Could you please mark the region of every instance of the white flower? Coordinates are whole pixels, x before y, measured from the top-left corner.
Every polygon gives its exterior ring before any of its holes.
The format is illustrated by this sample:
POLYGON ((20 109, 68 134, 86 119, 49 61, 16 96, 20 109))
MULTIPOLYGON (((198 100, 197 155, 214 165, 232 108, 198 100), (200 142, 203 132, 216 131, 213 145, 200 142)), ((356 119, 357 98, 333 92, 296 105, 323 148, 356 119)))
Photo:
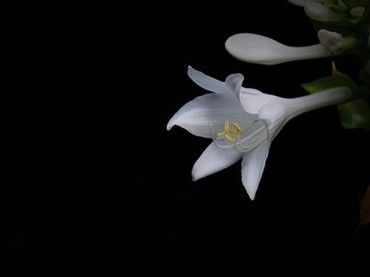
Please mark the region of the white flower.
POLYGON ((293 47, 291 46, 285 45, 275 40, 258 34, 250 33, 240 33, 231 36, 226 40, 225 45, 226 50, 234 57, 242 61, 266 65, 270 65, 293 61, 327 57, 332 54, 324 48, 320 43, 308 46, 293 47))
POLYGON ((307 46, 300 46, 296 47, 285 45, 268 37, 252 33, 240 33, 230 36, 225 43, 225 48, 233 57, 242 61, 259 64, 270 65, 293 61, 320 58, 342 54, 345 51, 355 46, 358 42, 355 38, 350 36, 344 37, 339 33, 322 29, 318 31, 318 38, 320 43, 307 46))
POLYGON ((346 100, 351 96, 351 92, 346 87, 340 87, 305 96, 292 99, 283 98, 263 93, 255 89, 242 87, 243 75, 239 74, 230 74, 224 82, 217 80, 202 73, 189 66, 188 75, 194 82, 204 89, 213 92, 198 97, 187 103, 177 111, 167 124, 167 131, 176 125, 185 129, 194 135, 213 140, 195 163, 192 172, 192 176, 194 181, 220 171, 241 160, 242 160, 242 182, 249 196, 253 201, 265 166, 271 142, 287 122, 294 117, 307 111, 328 105, 335 104, 346 100))

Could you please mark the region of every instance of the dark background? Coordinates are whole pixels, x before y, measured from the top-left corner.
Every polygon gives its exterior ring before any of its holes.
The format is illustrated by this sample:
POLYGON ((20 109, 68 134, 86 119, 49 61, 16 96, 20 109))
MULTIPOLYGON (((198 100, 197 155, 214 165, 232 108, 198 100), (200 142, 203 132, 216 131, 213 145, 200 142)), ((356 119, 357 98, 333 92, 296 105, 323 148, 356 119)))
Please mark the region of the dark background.
MULTIPOLYGON (((243 85, 285 97, 296 97, 306 94, 299 85, 330 74, 330 58, 270 66, 247 64, 232 58, 225 50, 224 41, 237 32, 253 32, 268 36, 295 47, 317 43, 316 35, 303 10, 284 1, 277 1, 243 4, 239 1, 223 1, 204 6, 195 1, 180 1, 173 4, 145 3, 125 5, 95 3, 5 7, 1 12, 1 71, 0 116, 2 141, 0 145, 1 175, 0 197, 2 222, 0 246, 1 256, 0 276, 125 276, 130 272, 162 270, 176 275, 202 268, 208 272, 224 269, 248 273, 272 269, 277 272, 316 270, 320 268, 360 271, 368 269, 369 236, 365 226, 355 233, 359 220, 359 202, 369 183, 369 133, 363 130, 347 130, 341 127, 336 107, 328 107, 302 115, 289 122, 273 142, 260 186, 254 201, 250 201, 241 183, 240 163, 196 182, 191 181, 191 167, 210 141, 193 136, 177 126, 167 132, 166 123, 182 105, 205 92, 186 76, 188 65, 222 81, 231 73, 242 73, 245 77, 243 85)), ((359 66, 355 57, 336 57, 337 67, 355 78, 359 66)))

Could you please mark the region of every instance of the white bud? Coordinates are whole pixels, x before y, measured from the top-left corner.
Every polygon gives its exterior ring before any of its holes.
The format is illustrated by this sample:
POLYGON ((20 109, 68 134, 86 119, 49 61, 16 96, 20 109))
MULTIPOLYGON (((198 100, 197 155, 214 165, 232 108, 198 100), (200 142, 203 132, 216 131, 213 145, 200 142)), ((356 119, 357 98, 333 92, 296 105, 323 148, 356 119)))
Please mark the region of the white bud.
POLYGON ((350 11, 350 15, 353 17, 358 18, 362 17, 366 10, 364 7, 358 6, 359 7, 352 8, 350 11))
POLYGON ((343 9, 348 9, 348 7, 342 0, 338 0, 338 7, 342 8, 343 9))
POLYGON ((325 49, 330 52, 333 52, 337 50, 342 46, 343 42, 343 37, 340 33, 329 31, 324 29, 320 29, 317 34, 320 42, 325 49))
POLYGON ((328 51, 332 53, 333 53, 339 50, 342 51, 349 48, 353 47, 356 44, 357 40, 353 37, 344 37, 339 33, 331 31, 329 31, 325 29, 320 29, 317 34, 320 42, 323 47, 328 51))
POLYGON ((335 12, 331 10, 322 3, 313 1, 306 1, 304 4, 304 9, 307 16, 312 19, 317 21, 324 22, 342 22, 346 20, 344 16, 344 15, 335 12))

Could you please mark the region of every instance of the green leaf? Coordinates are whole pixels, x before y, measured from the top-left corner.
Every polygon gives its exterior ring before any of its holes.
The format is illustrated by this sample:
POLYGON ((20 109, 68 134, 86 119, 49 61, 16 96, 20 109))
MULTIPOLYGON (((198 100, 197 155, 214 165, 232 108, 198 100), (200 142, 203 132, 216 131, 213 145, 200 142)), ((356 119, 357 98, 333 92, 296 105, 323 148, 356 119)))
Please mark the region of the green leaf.
POLYGON ((344 75, 340 74, 335 74, 337 75, 333 75, 326 77, 324 77, 314 81, 302 84, 302 86, 306 91, 310 93, 314 93, 327 89, 340 86, 344 86, 348 87, 355 92, 359 90, 359 89, 356 83, 354 82, 348 77, 344 75))

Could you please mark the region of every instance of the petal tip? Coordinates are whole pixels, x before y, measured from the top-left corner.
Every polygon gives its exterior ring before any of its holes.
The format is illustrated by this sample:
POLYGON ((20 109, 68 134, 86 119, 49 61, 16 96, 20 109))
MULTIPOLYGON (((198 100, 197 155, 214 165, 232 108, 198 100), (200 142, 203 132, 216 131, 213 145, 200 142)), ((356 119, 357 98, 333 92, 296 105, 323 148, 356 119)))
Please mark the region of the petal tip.
POLYGON ((257 194, 253 193, 255 194, 251 193, 249 193, 247 192, 249 196, 249 198, 253 201, 255 199, 255 195, 257 194))
POLYGON ((200 170, 196 168, 194 164, 191 174, 191 178, 193 182, 197 181, 202 178, 205 177, 198 171, 200 170))
POLYGON ((174 125, 176 125, 175 122, 174 118, 171 118, 168 123, 167 122, 166 129, 167 131, 171 130, 174 125))

